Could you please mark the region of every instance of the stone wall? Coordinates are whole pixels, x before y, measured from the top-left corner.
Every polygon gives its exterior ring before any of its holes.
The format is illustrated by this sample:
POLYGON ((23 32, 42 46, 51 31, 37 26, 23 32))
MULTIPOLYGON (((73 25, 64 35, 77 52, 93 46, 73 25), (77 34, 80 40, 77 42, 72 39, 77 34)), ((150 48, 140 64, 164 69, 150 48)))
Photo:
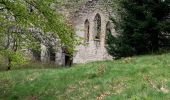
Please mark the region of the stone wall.
MULTIPOLYGON (((106 10, 104 6, 99 3, 101 2, 96 2, 96 1, 94 2, 89 2, 93 4, 86 4, 82 10, 78 11, 77 16, 76 16, 74 21, 75 25, 76 34, 81 37, 84 38, 85 34, 85 28, 84 24, 86 20, 89 20, 90 25, 89 34, 90 32, 89 42, 84 45, 77 46, 76 50, 78 51, 75 54, 73 61, 73 63, 84 63, 94 61, 98 61, 111 59, 111 58, 108 54, 105 48, 105 42, 106 28, 106 24, 110 21, 109 18, 109 14, 106 10), (97 13, 98 14, 99 14, 101 18, 101 30, 100 39, 99 41, 95 41, 93 36, 95 31, 94 26, 94 19, 97 13)), ((116 34, 113 28, 111 29, 113 34, 116 34)))
MULTIPOLYGON (((71 12, 69 8, 62 10, 62 12, 61 13, 65 15, 74 27, 75 31, 77 35, 83 38, 85 38, 85 21, 88 20, 90 26, 89 31, 90 37, 89 35, 89 40, 88 44, 87 42, 85 43, 83 39, 82 42, 84 42, 84 44, 80 45, 76 47, 76 51, 74 54, 73 59, 73 63, 83 63, 95 61, 109 60, 113 58, 108 54, 106 49, 105 46, 106 27, 107 23, 110 21, 109 18, 109 14, 110 14, 103 3, 103 0, 87 0, 87 2, 79 8, 76 8, 76 10, 72 11, 71 12), (94 26, 94 21, 96 14, 99 14, 101 18, 101 27, 100 40, 95 41, 94 36, 95 30, 94 26)), ((61 48, 59 47, 56 53, 56 64, 60 65, 64 65, 66 61, 65 62, 65 57, 66 57, 61 48)), ((49 59, 47 55, 47 51, 46 47, 42 45, 41 59, 43 62, 47 62, 49 59)), ((113 35, 115 35, 116 34, 114 29, 112 24, 111 27, 110 26, 113 35)))

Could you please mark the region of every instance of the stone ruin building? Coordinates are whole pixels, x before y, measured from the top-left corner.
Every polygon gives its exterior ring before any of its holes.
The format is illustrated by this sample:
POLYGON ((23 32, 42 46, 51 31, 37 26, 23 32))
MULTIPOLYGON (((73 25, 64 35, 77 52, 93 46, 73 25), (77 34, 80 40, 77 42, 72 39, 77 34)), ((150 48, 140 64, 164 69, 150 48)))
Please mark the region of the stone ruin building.
POLYGON ((104 0, 85 0, 86 2, 80 7, 73 10, 71 8, 67 7, 60 8, 59 11, 67 17, 72 23, 74 28, 77 35, 85 39, 84 40, 85 45, 80 45, 76 47, 76 52, 75 52, 72 60, 70 62, 70 58, 67 54, 63 49, 60 49, 55 52, 56 51, 50 51, 43 45, 41 45, 41 49, 42 49, 40 56, 39 56, 41 61, 44 62, 54 62, 59 65, 67 65, 70 63, 85 63, 95 61, 100 61, 112 59, 107 52, 106 48, 104 47, 106 46, 105 41, 106 43, 105 39, 107 32, 112 32, 113 35, 116 34, 112 24, 111 25, 111 21, 109 19, 110 14, 108 10, 103 3, 104 0))

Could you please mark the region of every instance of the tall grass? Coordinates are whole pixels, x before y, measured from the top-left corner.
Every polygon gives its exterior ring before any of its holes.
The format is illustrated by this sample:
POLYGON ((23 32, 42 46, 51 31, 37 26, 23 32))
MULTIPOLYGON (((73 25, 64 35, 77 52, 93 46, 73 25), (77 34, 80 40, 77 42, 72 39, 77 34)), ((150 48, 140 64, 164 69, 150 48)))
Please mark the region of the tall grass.
POLYGON ((56 69, 46 68, 38 69, 34 69, 14 70, 6 72, 0 72, 0 97, 4 100, 14 99, 19 100, 75 100, 169 100, 170 98, 170 54, 162 54, 158 55, 151 55, 136 57, 128 58, 124 58, 119 60, 113 61, 95 62, 82 65, 76 65, 70 68, 56 69))

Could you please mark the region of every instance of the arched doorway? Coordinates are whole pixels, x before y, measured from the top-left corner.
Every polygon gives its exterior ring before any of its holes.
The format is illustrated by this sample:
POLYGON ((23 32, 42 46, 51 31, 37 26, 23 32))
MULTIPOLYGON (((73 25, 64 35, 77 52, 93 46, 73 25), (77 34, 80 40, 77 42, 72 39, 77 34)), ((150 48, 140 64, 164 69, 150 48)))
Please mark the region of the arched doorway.
POLYGON ((62 47, 63 61, 63 65, 66 66, 71 66, 73 62, 73 57, 69 52, 67 47, 62 47))

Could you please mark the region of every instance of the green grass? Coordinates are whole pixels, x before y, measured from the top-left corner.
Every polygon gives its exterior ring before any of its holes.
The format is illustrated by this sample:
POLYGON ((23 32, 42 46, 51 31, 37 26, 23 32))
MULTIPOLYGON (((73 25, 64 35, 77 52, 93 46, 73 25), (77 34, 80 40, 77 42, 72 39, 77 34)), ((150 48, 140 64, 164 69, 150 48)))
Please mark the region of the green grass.
POLYGON ((71 68, 59 69, 28 69, 14 70, 6 72, 0 72, 0 99, 5 100, 65 100, 96 100, 96 99, 100 100, 104 99, 105 100, 170 100, 170 53, 167 54, 155 55, 127 58, 115 61, 96 62, 83 65, 76 65, 71 68))

